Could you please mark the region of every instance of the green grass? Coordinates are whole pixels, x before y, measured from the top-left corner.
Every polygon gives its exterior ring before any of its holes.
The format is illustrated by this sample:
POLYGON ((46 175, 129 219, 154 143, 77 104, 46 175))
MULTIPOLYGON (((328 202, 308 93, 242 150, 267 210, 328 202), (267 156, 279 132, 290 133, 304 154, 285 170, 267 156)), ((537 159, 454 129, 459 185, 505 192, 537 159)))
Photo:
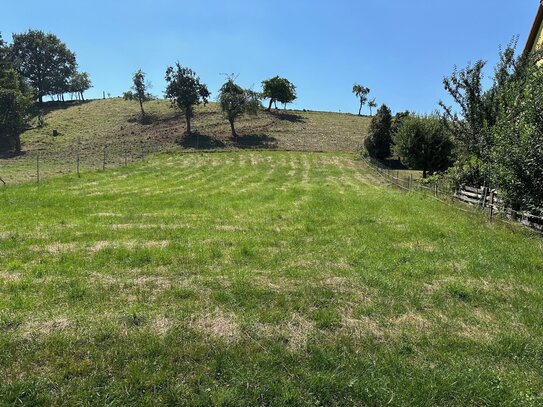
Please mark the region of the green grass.
POLYGON ((467 406, 535 406, 543 403, 543 290, 543 244, 540 238, 502 224, 487 224, 479 214, 468 214, 430 199, 381 186, 368 169, 347 154, 239 151, 220 153, 160 154, 141 163, 105 172, 47 179, 39 186, 28 184, 0 188, 0 405, 244 405, 467 406))
POLYGON ((348 114, 309 111, 283 110, 268 112, 262 111, 256 116, 242 117, 236 125, 240 137, 236 141, 231 138, 229 125, 222 115, 216 102, 197 108, 192 124, 195 135, 188 137, 184 136, 185 123, 179 112, 171 108, 170 101, 157 100, 146 103, 145 108, 151 120, 149 124, 141 124, 139 118, 139 103, 120 99, 93 100, 80 104, 49 105, 44 116, 46 125, 40 128, 36 126, 37 120, 32 120, 32 128, 22 134, 23 155, 7 159, 0 156, 0 177, 10 184, 19 182, 36 180, 36 158, 40 155, 40 174, 42 178, 76 171, 78 151, 80 159, 80 168, 87 171, 101 169, 106 151, 106 167, 116 167, 157 152, 202 149, 215 150, 253 149, 354 152, 362 142, 366 134, 370 119, 348 114), (51 137, 54 129, 60 132, 59 137, 51 137))

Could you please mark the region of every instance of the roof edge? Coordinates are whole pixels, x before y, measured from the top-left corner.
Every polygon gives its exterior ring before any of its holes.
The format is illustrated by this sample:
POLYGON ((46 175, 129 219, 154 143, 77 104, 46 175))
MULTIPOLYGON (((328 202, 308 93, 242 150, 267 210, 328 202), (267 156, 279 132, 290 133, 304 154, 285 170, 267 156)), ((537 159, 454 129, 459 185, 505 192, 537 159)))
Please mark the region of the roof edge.
POLYGON ((540 0, 538 11, 528 38, 524 51, 524 56, 531 52, 534 46, 537 39, 537 35, 540 29, 543 22, 543 0, 540 0))

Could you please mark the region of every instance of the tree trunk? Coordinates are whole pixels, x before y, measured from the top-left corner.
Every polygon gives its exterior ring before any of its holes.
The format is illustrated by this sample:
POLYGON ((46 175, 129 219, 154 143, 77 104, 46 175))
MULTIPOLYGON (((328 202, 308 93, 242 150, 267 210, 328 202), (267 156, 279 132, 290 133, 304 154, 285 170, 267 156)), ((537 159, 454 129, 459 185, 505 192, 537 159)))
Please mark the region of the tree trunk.
POLYGON ((361 114, 362 104, 360 104, 359 109, 358 115, 360 116, 361 114))
POLYGON ((143 107, 143 103, 141 99, 139 99, 140 108, 141 108, 142 117, 146 116, 145 115, 144 109, 143 107))
POLYGON ((15 140, 15 149, 17 154, 19 154, 21 151, 21 141, 19 133, 14 136, 15 140))
POLYGON ((426 179, 427 177, 427 171, 425 168, 423 171, 423 179, 426 179))
POLYGON ((234 125, 234 120, 229 120, 231 128, 232 137, 236 138, 237 140, 237 135, 234 125))
POLYGON ((80 100, 83 101, 85 100, 83 94, 83 92, 80 92, 80 100))
POLYGON ((190 117, 187 113, 185 116, 186 122, 186 132, 189 136, 191 133, 191 126, 190 117))
POLYGON ((269 106, 267 110, 270 111, 271 111, 272 106, 273 102, 273 99, 270 99, 270 101, 269 106))

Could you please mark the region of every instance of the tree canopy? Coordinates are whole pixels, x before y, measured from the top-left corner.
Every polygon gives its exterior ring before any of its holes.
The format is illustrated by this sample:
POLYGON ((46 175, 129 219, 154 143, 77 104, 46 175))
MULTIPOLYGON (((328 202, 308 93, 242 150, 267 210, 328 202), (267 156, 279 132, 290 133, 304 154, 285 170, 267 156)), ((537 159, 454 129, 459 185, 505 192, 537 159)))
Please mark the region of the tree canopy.
POLYGON ((147 91, 148 85, 146 81, 145 73, 140 69, 134 73, 132 78, 133 84, 132 88, 134 91, 134 97, 139 101, 142 117, 145 117, 145 112, 143 106, 144 101, 146 101, 147 97, 147 91))
POLYGON ((232 137, 238 137, 235 129, 235 120, 244 114, 257 114, 260 103, 258 95, 253 91, 244 89, 235 83, 233 78, 229 78, 222 86, 220 90, 218 99, 220 103, 221 109, 225 117, 230 122, 232 137))
POLYGON ((402 117, 393 136, 395 153, 399 156, 402 162, 412 169, 422 170, 424 179, 429 172, 445 171, 451 163, 451 159, 452 143, 446 132, 440 119, 436 116, 422 117, 411 115, 402 117))
POLYGON ((490 181, 490 173, 491 151, 493 143, 492 128, 497 122, 500 106, 503 102, 503 94, 502 89, 517 75, 522 65, 522 59, 515 57, 516 42, 512 41, 500 54, 499 62, 494 69, 494 73, 490 88, 484 89, 484 69, 487 63, 481 60, 469 65, 463 69, 455 69, 451 76, 443 78, 444 87, 456 104, 456 109, 441 102, 442 112, 442 120, 455 145, 457 184, 465 183, 471 185, 488 185, 490 181), (461 169, 468 168, 467 172, 461 169))
POLYGON ((364 145, 369 156, 373 158, 382 159, 388 158, 391 153, 391 147, 392 141, 391 137, 392 119, 391 110, 386 105, 382 105, 376 114, 372 119, 367 137, 364 142, 364 145))
POLYGON ((267 110, 270 111, 273 103, 279 102, 284 105, 291 103, 297 98, 296 91, 296 86, 287 79, 276 76, 262 82, 262 89, 263 87, 262 97, 270 99, 269 105, 267 110))
POLYGON ((352 90, 352 91, 359 100, 359 108, 358 115, 361 115, 361 111, 363 106, 365 105, 368 100, 368 96, 370 92, 370 89, 359 84, 354 84, 352 90))
POLYGON ((44 95, 57 95, 69 92, 70 78, 75 74, 77 65, 75 55, 58 37, 53 34, 47 34, 42 31, 36 30, 28 30, 27 32, 13 35, 13 43, 11 47, 12 56, 17 70, 28 82, 33 88, 37 98, 42 103, 44 95))
POLYGON ((191 135, 191 119, 194 115, 194 106, 201 104, 207 104, 209 98, 211 94, 205 84, 201 83, 199 78, 194 71, 187 67, 183 67, 178 61, 174 67, 171 66, 167 68, 165 77, 167 85, 165 96, 171 100, 172 105, 180 109, 186 119, 187 133, 191 135))
POLYGON ((22 132, 26 124, 26 120, 32 103, 30 92, 24 80, 16 71, 9 60, 7 47, 0 36, 0 150, 6 150, 13 149, 17 152, 21 151, 20 133, 22 132))
POLYGON ((78 98, 84 101, 84 92, 92 87, 92 83, 87 72, 75 72, 73 76, 71 77, 70 82, 69 91, 78 95, 78 98))
POLYGON ((497 115, 497 121, 492 130, 493 142, 491 153, 490 176, 491 184, 498 188, 505 201, 515 209, 541 210, 543 206, 543 107, 541 103, 543 99, 543 71, 537 66, 534 58, 525 65, 514 80, 505 85, 502 89, 500 109, 497 115))

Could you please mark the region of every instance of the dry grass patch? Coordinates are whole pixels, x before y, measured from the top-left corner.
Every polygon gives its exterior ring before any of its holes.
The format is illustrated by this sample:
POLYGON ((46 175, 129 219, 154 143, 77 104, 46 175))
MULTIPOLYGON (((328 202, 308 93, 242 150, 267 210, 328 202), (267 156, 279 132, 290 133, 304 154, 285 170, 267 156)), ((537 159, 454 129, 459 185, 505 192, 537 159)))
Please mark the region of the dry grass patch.
POLYGON ((420 333, 426 333, 431 329, 432 325, 430 321, 421 315, 413 312, 409 312, 402 315, 397 318, 392 322, 393 330, 398 329, 400 332, 406 329, 410 331, 414 330, 420 333))
POLYGON ((211 338, 224 340, 228 342, 236 342, 240 340, 241 336, 241 331, 236 316, 233 314, 224 313, 221 309, 218 308, 214 311, 203 315, 194 320, 190 324, 192 328, 201 333, 206 337, 211 337, 211 338))
POLYGON ((157 334, 157 335, 162 336, 166 335, 172 328, 174 324, 172 320, 164 316, 158 316, 151 320, 149 327, 150 326, 151 330, 157 334))
POLYGON ((153 241, 155 240, 142 241, 132 240, 126 241, 97 241, 91 246, 86 249, 91 252, 97 252, 109 248, 123 248, 127 249, 148 248, 148 249, 155 248, 165 248, 171 243, 166 240, 153 241))
POLYGON ((37 252, 43 251, 47 252, 51 254, 55 254, 66 253, 74 251, 77 249, 77 245, 74 243, 54 243, 44 246, 32 246, 32 250, 37 252))
POLYGON ((19 331, 23 337, 41 336, 45 336, 60 332, 66 332, 71 331, 75 329, 75 323, 66 317, 62 316, 49 320, 30 320, 25 322, 19 327, 19 331))
POLYGON ((399 248, 408 249, 414 251, 430 252, 434 252, 436 250, 436 246, 434 243, 430 242, 415 241, 412 241, 408 242, 404 242, 399 244, 398 246, 399 248))
POLYGON ((21 276, 19 272, 11 271, 13 272, 4 271, 0 271, 0 282, 16 282, 21 280, 21 276))
POLYGON ((362 338, 370 336, 380 341, 384 340, 387 332, 381 325, 369 317, 363 316, 356 318, 349 316, 342 316, 342 326, 339 332, 350 335, 354 338, 362 338))

